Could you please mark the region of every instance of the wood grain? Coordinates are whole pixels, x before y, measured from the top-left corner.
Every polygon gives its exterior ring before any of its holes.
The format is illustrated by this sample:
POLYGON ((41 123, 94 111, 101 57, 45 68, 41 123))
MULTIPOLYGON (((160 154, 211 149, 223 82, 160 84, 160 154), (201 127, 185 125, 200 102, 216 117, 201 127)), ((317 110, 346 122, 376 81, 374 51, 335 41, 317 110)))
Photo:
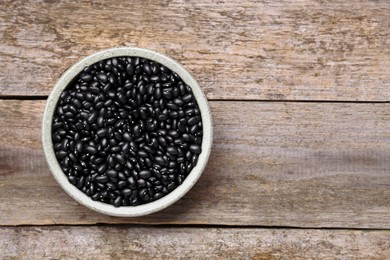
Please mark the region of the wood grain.
POLYGON ((83 57, 103 48, 119 46, 136 46, 148 48, 167 54, 178 60, 194 74, 210 99, 267 100, 313 100, 390 101, 390 2, 386 0, 370 1, 353 0, 349 1, 321 1, 311 0, 289 1, 252 0, 236 1, 213 1, 203 0, 181 1, 177 0, 151 1, 74 1, 70 0, 50 1, 38 1, 4 0, 0 9, 0 96, 19 95, 47 95, 61 74, 72 64, 83 57))
POLYGON ((44 258, 57 259, 175 259, 295 259, 334 259, 336 255, 338 259, 386 259, 390 253, 390 231, 359 231, 337 230, 254 229, 188 228, 166 228, 110 227, 32 227, 0 228, 0 250, 4 258, 31 259, 40 259, 44 258))
POLYGON ((316 227, 390 228, 390 111, 387 104, 366 104, 274 102, 238 102, 212 101, 211 108, 215 125, 215 141, 208 166, 198 183, 183 199, 162 212, 141 218, 114 218, 95 213, 79 205, 63 192, 52 177, 44 160, 40 142, 40 127, 41 113, 44 108, 44 101, 0 100, 0 225, 27 225, 119 223, 245 225, 316 227))

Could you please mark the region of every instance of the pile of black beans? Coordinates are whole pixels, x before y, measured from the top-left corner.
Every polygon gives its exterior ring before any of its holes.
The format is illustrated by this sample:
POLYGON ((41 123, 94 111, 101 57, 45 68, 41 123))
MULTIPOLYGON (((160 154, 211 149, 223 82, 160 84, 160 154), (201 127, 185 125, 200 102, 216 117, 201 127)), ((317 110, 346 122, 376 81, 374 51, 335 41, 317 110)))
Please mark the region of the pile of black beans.
POLYGON ((135 206, 157 200, 171 192, 181 184, 196 164, 201 150, 203 130, 200 110, 191 89, 177 74, 161 64, 139 57, 117 57, 98 62, 85 68, 67 87, 61 95, 55 110, 52 123, 52 139, 56 157, 69 182, 94 200, 117 206, 135 206))

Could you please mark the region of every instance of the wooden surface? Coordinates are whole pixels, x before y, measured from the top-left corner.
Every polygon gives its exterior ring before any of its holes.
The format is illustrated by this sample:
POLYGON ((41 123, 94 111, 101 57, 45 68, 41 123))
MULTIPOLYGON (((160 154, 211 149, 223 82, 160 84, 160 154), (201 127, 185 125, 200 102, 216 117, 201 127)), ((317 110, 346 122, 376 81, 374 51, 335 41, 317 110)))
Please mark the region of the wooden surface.
POLYGON ((2 40, 0 46, 1 82, 0 95, 47 95, 60 75, 77 60, 100 49, 125 45, 149 48, 169 55, 181 62, 196 76, 210 99, 268 100, 341 100, 390 101, 390 4, 388 0, 372 1, 351 0, 347 1, 314 1, 309 0, 289 1, 258 0, 246 1, 217 1, 203 0, 181 1, 100 1, 96 2, 61 0, 57 1, 13 0, 2 0, 0 14, 0 33, 2 40))
POLYGON ((336 253, 338 259, 385 259, 390 253, 390 233, 382 231, 318 230, 270 229, 255 229, 237 228, 233 229, 217 228, 171 228, 157 227, 153 228, 137 227, 70 227, 59 226, 55 227, 28 227, 6 228, 0 229, 0 251, 6 257, 28 257, 33 252, 36 257, 45 258, 54 255, 57 259, 77 257, 84 255, 91 259, 176 259, 180 258, 193 259, 281 259, 295 259, 304 256, 313 259, 334 259, 336 253))
POLYGON ((44 159, 40 141, 41 112, 44 108, 45 101, 24 101, 2 100, 0 104, 1 145, 0 156, 2 163, 0 171, 0 210, 8 214, 0 214, 0 222, 7 225, 54 224, 133 223, 206 224, 317 227, 390 228, 390 158, 388 154, 390 147, 390 111, 387 104, 296 103, 240 102, 214 101, 210 103, 215 126, 215 140, 210 160, 204 174, 191 192, 176 204, 159 213, 140 218, 113 218, 96 213, 78 204, 61 190, 51 175, 44 159))
POLYGON ((191 1, 96 1, 44 0, 40 1, 2 0, 0 7, 0 258, 55 258, 142 258, 281 259, 308 258, 313 259, 390 259, 390 1, 314 1, 309 0, 289 1, 213 1, 209 0, 191 1), (76 61, 100 49, 125 45, 143 47, 162 52, 181 62, 199 82, 209 99, 215 126, 215 140, 209 164, 196 186, 181 200, 162 212, 139 218, 114 218, 95 213, 79 205, 63 192, 51 175, 44 159, 40 139, 41 120, 46 98, 59 76, 76 61))

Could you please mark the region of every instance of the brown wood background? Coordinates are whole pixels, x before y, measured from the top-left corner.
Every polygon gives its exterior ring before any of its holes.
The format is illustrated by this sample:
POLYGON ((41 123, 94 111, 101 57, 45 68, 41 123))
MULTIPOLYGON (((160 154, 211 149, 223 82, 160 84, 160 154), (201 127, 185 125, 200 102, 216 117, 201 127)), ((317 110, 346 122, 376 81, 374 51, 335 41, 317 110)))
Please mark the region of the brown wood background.
POLYGON ((168 1, 70 1, 38 1, 2 0, 0 7, 0 258, 126 258, 265 259, 313 258, 318 259, 390 259, 390 1, 313 1, 309 0, 289 1, 168 1), (198 183, 183 199, 162 212, 139 218, 114 218, 95 213, 79 205, 63 192, 52 177, 44 159, 40 139, 41 120, 46 98, 60 75, 76 61, 98 50, 117 46, 135 46, 148 48, 168 55, 181 62, 198 80, 209 100, 215 125, 215 141, 208 166, 198 183))

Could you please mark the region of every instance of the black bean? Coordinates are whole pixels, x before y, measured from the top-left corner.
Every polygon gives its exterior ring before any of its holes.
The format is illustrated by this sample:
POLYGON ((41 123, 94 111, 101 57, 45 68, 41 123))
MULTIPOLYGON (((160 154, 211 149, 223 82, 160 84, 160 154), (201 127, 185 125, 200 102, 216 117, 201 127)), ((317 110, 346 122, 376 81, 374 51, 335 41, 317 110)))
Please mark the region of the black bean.
POLYGON ((157 193, 155 193, 155 195, 153 197, 154 200, 157 200, 163 197, 165 195, 163 193, 159 192, 157 193))
POLYGON ((194 139, 193 135, 185 133, 182 135, 183 140, 187 142, 191 141, 195 140, 194 139))
POLYGON ((126 188, 127 189, 123 189, 121 192, 124 197, 129 197, 132 193, 132 189, 126 188))
POLYGON ((141 198, 145 196, 147 194, 147 190, 145 187, 144 189, 140 189, 138 193, 139 197, 141 197, 141 198))
MULTIPOLYGON (((59 151, 59 150, 63 149, 63 145, 60 143, 58 143, 54 145, 54 147, 55 151, 59 151)), ((66 156, 68 154, 64 151, 62 151, 65 153, 66 156)))
POLYGON ((172 97, 172 91, 169 89, 164 89, 162 92, 162 96, 167 99, 169 100, 172 99, 173 95, 172 97))
POLYGON ((174 87, 172 91, 173 97, 178 97, 180 95, 180 91, 179 88, 175 87, 174 87))
POLYGON ((74 116, 75 115, 71 112, 65 112, 64 115, 66 118, 73 118, 74 116))
POLYGON ((135 152, 139 151, 138 150, 138 146, 134 141, 130 141, 132 142, 129 142, 129 146, 130 145, 132 150, 135 152))
POLYGON ((164 114, 162 114, 158 116, 158 118, 160 121, 164 121, 168 119, 168 115, 164 114))
POLYGON ((177 164, 178 162, 179 164, 184 162, 185 160, 185 158, 183 157, 178 157, 176 160, 177 164))
POLYGON ((107 164, 102 164, 98 167, 97 171, 99 174, 103 174, 107 168, 107 164))
MULTIPOLYGON (((90 92, 94 94, 98 94, 100 91, 100 89, 96 86, 91 86, 89 89, 90 92)), ((89 101, 91 97, 87 97, 87 98, 89 101)))
MULTIPOLYGON (((93 107, 93 103, 86 101, 85 100, 82 104, 84 108, 88 110, 93 107)), ((88 118, 89 114, 88 113, 84 111, 85 112, 81 112, 80 115, 81 117, 85 119, 88 118), (86 113, 87 115, 86 117, 83 113, 86 113)))
POLYGON ((142 179, 138 179, 137 182, 137 186, 140 187, 146 187, 147 185, 147 184, 145 180, 141 178, 142 179))
MULTIPOLYGON (((94 97, 90 92, 86 92, 84 96, 86 100, 91 101, 95 98, 94 97)), ((96 88, 98 92, 97 93, 101 92, 100 91, 99 88, 98 88, 95 86, 93 86, 95 90, 96 88)), ((91 90, 91 87, 89 90, 93 93, 91 90)), ((98 84, 100 83, 95 82, 98 84)))
POLYGON ((167 74, 163 73, 160 75, 160 81, 162 82, 166 82, 168 79, 167 74))
POLYGON ((142 150, 139 150, 138 153, 139 156, 143 158, 150 156, 149 155, 146 151, 142 150))
POLYGON ((81 77, 80 77, 83 81, 88 82, 92 80, 92 75, 88 74, 83 74, 85 75, 81 75, 81 77))
POLYGON ((189 118, 187 122, 187 124, 191 126, 197 124, 200 120, 201 119, 197 116, 195 116, 190 118, 189 118))
POLYGON ((159 136, 158 140, 161 146, 163 147, 167 146, 167 142, 165 138, 163 136, 159 136))
POLYGON ((169 102, 165 105, 170 109, 173 110, 177 110, 178 108, 178 106, 176 104, 169 102))
POLYGON ((139 172, 139 177, 143 179, 147 179, 151 177, 151 172, 148 170, 143 170, 139 172))
POLYGON ((58 151, 57 153, 56 151, 56 155, 59 159, 63 159, 64 158, 68 155, 67 152, 63 151, 58 151))
POLYGON ((145 145, 143 148, 147 153, 152 154, 156 153, 156 152, 152 147, 145 145))
POLYGON ((97 157, 93 160, 92 159, 92 155, 90 158, 93 163, 98 164, 100 164, 104 162, 106 160, 102 157, 97 157))
POLYGON ((77 92, 76 94, 75 92, 75 98, 76 98, 81 101, 84 99, 84 95, 81 93, 77 92))
POLYGON ((187 103, 193 100, 193 98, 192 94, 188 94, 184 96, 183 96, 181 100, 186 103, 187 103))
POLYGON ((179 136, 179 132, 175 130, 171 130, 167 133, 171 136, 174 137, 178 137, 179 136))
POLYGON ((132 141, 132 139, 131 135, 127 132, 123 134, 123 139, 128 142, 132 141))
POLYGON ((184 111, 180 109, 178 112, 178 118, 183 118, 185 115, 184 111))
POLYGON ((139 137, 141 134, 141 129, 139 125, 136 125, 135 127, 134 125, 133 132, 134 137, 139 137))
MULTIPOLYGON (((99 197, 99 198, 103 199, 101 198, 106 198, 108 195, 108 191, 106 190, 102 190, 101 192, 100 190, 99 197)), ((102 186, 104 187, 103 184, 102 186)))
POLYGON ((178 116, 178 112, 174 111, 171 111, 169 114, 170 117, 173 118, 177 118, 178 116))
POLYGON ((198 131, 199 127, 196 123, 195 125, 194 125, 191 127, 189 132, 192 134, 194 134, 198 131))
POLYGON ((166 166, 168 165, 168 161, 167 161, 161 156, 156 156, 154 159, 156 163, 162 166, 166 166))
POLYGON ((180 132, 185 132, 186 130, 186 123, 187 123, 185 118, 181 118, 183 119, 180 119, 177 126, 180 132))
POLYGON ((93 111, 90 115, 87 120, 89 124, 90 123, 91 124, 95 122, 98 116, 99 115, 97 111, 93 111))
POLYGON ((147 117, 146 110, 142 109, 140 111, 139 109, 139 114, 141 118, 145 120, 147 117))
POLYGON ((200 154, 201 152, 201 147, 198 145, 193 144, 193 146, 192 144, 189 148, 190 151, 196 154, 200 154))
POLYGON ((104 120, 103 116, 99 116, 97 119, 96 123, 98 127, 102 127, 104 124, 104 120))
POLYGON ((128 153, 130 149, 130 147, 129 143, 124 143, 121 148, 122 148, 122 152, 124 153, 128 153))
POLYGON ((168 167, 169 168, 176 168, 177 167, 177 163, 174 161, 170 161, 168 167))
POLYGON ((69 153, 68 155, 70 159, 74 162, 77 162, 78 160, 75 155, 74 153, 69 153))
POLYGON ((172 183, 168 184, 167 189, 170 191, 174 190, 177 186, 174 182, 170 182, 172 183))
POLYGON ((105 128, 98 130, 97 132, 97 136, 102 137, 106 136, 107 134, 107 129, 103 129, 105 128))
POLYGON ((168 143, 173 143, 174 139, 172 136, 168 135, 169 136, 165 136, 165 140, 166 139, 168 143))
POLYGON ((185 113, 187 116, 191 116, 195 115, 195 110, 191 108, 190 109, 186 109, 185 112, 185 113))
POLYGON ((123 137, 121 133, 117 132, 114 133, 114 138, 119 142, 121 142, 123 139, 123 137))
POLYGON ((160 99, 162 95, 162 91, 160 87, 156 87, 154 92, 154 96, 156 99, 160 99))
POLYGON ((74 99, 73 98, 72 103, 74 106, 75 107, 79 108, 78 109, 82 108, 82 104, 79 99, 74 99))
POLYGON ((115 160, 121 164, 126 164, 126 160, 125 159, 122 155, 118 154, 116 154, 115 158, 117 159, 115 160))
POLYGON ((126 96, 120 93, 118 95, 118 99, 122 104, 126 104, 127 103, 127 99, 126 96))
MULTIPOLYGON (((128 183, 126 181, 122 180, 118 182, 118 188, 122 189, 123 188, 128 186, 128 183)), ((114 178, 109 179, 111 180, 114 178)))
POLYGON ((73 115, 77 113, 77 109, 72 105, 69 105, 68 107, 68 111, 72 113, 73 115))
POLYGON ((172 146, 168 147, 167 147, 166 151, 171 154, 174 155, 178 154, 178 151, 176 147, 172 146))
POLYGON ((176 98, 172 101, 178 106, 180 106, 184 105, 184 101, 178 98, 176 98))
POLYGON ((118 196, 114 201, 113 205, 116 207, 119 207, 121 205, 122 197, 120 196, 118 196))
POLYGON ((143 69, 145 73, 149 75, 152 74, 151 68, 150 68, 149 64, 145 63, 143 65, 143 69))
POLYGON ((112 169, 110 171, 109 169, 106 173, 109 178, 116 178, 118 175, 117 171, 116 171, 112 169))
POLYGON ((104 83, 107 83, 108 81, 108 80, 107 76, 103 73, 100 73, 96 75, 97 79, 104 83))
POLYGON ((85 147, 85 151, 89 153, 90 154, 96 154, 97 152, 97 150, 94 146, 88 145, 85 147))
POLYGON ((134 178, 133 177, 129 177, 127 180, 128 184, 129 182, 130 188, 135 189, 136 185, 136 182, 134 178))
POLYGON ((193 153, 192 155, 191 151, 188 150, 185 155, 187 160, 190 161, 192 157, 193 153))
POLYGON ((131 63, 127 65, 126 68, 126 73, 130 76, 134 74, 134 67, 131 63))
POLYGON ((84 186, 84 176, 81 176, 78 180, 76 186, 79 190, 80 189, 84 186))
POLYGON ((102 176, 97 176, 95 180, 97 181, 95 182, 102 183, 107 183, 108 181, 108 177, 105 175, 100 175, 102 176))
MULTIPOLYGON (((109 191, 110 190, 116 190, 117 189, 117 185, 112 182, 107 182, 106 185, 109 191)), ((111 197, 115 197, 115 195, 111 195, 111 197)), ((112 192, 111 194, 113 194, 112 192)))
POLYGON ((97 102, 95 105, 95 109, 101 109, 104 105, 105 104, 101 101, 97 102))

